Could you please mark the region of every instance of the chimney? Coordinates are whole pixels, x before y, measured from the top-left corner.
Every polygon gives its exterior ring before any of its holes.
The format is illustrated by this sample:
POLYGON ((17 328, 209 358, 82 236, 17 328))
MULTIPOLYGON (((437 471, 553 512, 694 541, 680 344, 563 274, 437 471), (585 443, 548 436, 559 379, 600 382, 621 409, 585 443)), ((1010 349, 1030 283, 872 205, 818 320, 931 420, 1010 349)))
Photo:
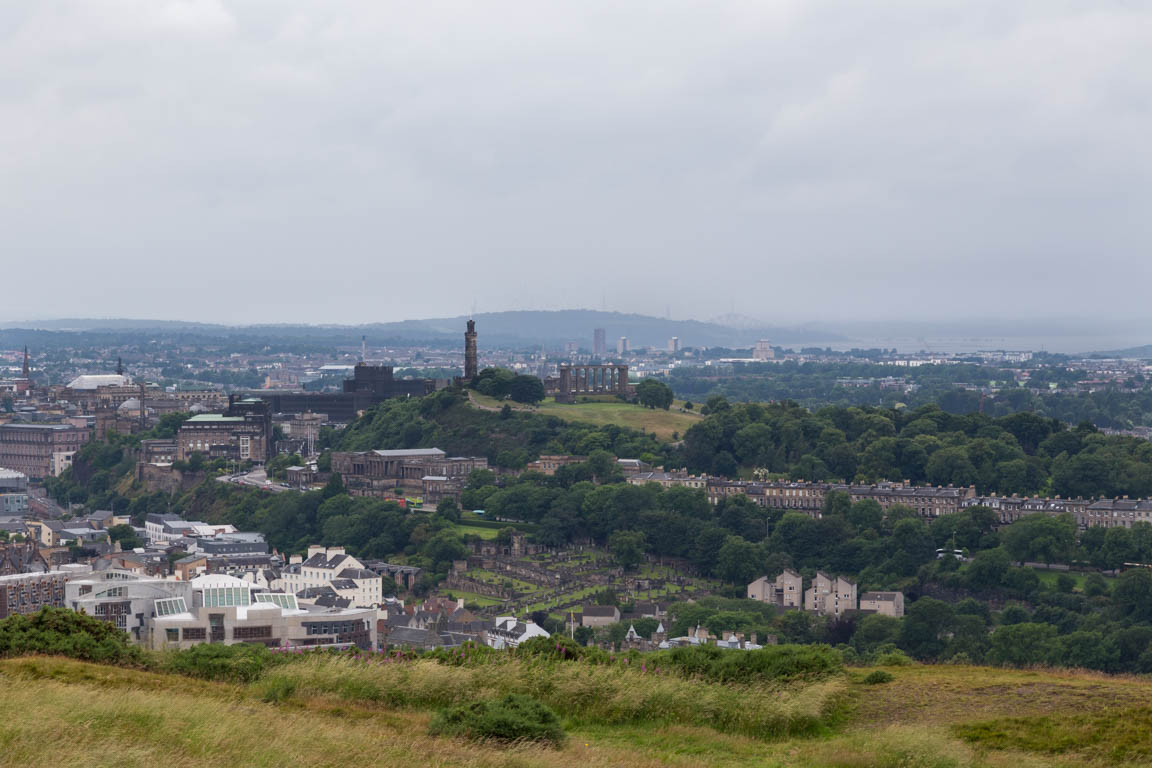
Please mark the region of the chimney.
POLYGON ((320 545, 309 545, 307 552, 307 557, 310 558, 318 554, 325 554, 325 548, 320 545))
POLYGON ((726 642, 730 640, 732 636, 732 631, 728 630, 724 630, 722 633, 722 639, 726 642))
POLYGON ((750 634, 749 642, 754 645, 758 644, 757 641, 757 633, 754 632, 750 634))
POLYGON ((346 554, 345 546, 335 546, 327 548, 327 555, 331 557, 331 556, 342 555, 346 554))

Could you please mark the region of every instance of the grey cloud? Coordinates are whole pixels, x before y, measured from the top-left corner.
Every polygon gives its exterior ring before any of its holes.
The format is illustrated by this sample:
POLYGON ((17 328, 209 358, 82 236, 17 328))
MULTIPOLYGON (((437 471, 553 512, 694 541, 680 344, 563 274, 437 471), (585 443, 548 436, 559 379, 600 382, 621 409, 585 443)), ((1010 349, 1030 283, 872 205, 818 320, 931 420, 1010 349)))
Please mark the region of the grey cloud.
MULTIPOLYGON (((456 314, 475 303, 484 310, 586 306, 704 318, 734 309, 778 322, 856 318, 1085 315, 1100 311, 1088 298, 1138 286, 1149 277, 1152 98, 1152 10, 1142 4, 1103 0, 803 2, 614 2, 587 0, 401 3, 187 0, 62 0, 0 5, 0 215, 4 276, 51 283, 48 291, 4 291, 0 319, 70 315, 126 315, 222 321, 367 321, 456 314)), ((1118 315, 1147 316, 1145 308, 1119 301, 1118 315)))

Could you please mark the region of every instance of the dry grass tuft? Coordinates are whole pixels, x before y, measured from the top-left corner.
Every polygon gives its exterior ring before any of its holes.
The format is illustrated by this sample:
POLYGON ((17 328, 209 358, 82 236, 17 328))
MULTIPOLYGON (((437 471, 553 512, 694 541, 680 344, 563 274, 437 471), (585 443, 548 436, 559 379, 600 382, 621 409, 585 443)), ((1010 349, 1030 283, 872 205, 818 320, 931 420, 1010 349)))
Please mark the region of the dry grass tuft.
POLYGON ((398 663, 363 663, 352 659, 318 656, 271 670, 258 686, 268 699, 331 696, 348 701, 411 709, 438 708, 486 698, 500 698, 512 693, 530 695, 577 723, 604 725, 681 723, 766 739, 822 733, 844 697, 848 685, 841 679, 776 687, 719 685, 631 669, 571 663, 529 664, 511 661, 464 667, 448 666, 428 660, 398 663))

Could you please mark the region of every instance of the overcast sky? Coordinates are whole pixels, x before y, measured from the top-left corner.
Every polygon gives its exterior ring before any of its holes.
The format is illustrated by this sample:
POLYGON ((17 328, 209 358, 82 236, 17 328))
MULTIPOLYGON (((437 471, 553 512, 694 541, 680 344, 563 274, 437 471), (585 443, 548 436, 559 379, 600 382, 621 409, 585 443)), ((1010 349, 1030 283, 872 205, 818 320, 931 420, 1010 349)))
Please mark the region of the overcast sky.
POLYGON ((1140 0, 880 0, 520 1, 39 0, 0 4, 0 284, 0 320, 70 316, 143 317, 229 322, 362 322, 513 309, 585 307, 704 319, 731 311, 779 322, 844 319, 1152 315, 1146 295, 1152 263, 1152 4, 1140 0))

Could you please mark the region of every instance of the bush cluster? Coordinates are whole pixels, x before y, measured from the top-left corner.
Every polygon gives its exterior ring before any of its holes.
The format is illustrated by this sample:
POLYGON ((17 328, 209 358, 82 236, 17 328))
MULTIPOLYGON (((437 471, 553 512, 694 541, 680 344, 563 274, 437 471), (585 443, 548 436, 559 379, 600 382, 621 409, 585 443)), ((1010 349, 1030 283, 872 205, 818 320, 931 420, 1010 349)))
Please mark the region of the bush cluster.
POLYGON ((546 743, 557 747, 565 741, 565 733, 559 717, 549 708, 531 697, 520 694, 510 694, 502 698, 476 701, 471 703, 442 709, 434 717, 430 726, 430 734, 460 736, 477 741, 524 742, 546 743))
POLYGON ((57 655, 87 661, 115 664, 139 664, 143 656, 138 648, 129 644, 127 635, 111 624, 67 609, 49 607, 30 615, 14 615, 0 621, 0 658, 34 654, 57 655))

